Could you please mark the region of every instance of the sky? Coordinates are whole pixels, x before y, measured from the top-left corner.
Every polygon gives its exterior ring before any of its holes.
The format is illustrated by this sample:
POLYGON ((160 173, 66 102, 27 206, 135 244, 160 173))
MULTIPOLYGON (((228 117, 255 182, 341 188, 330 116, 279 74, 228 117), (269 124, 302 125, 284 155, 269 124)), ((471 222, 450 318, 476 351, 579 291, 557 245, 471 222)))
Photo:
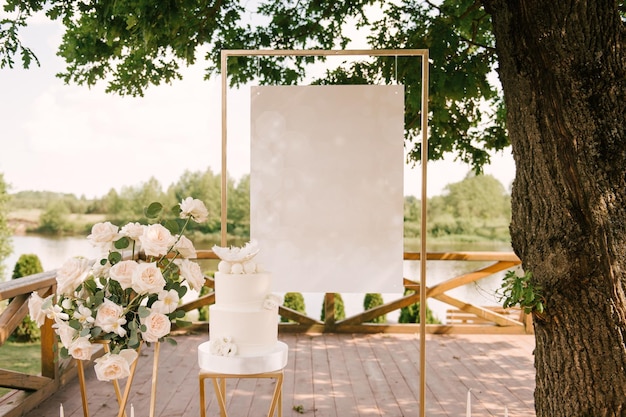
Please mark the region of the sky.
MULTIPOLYGON (((183 69, 183 80, 147 89, 144 97, 134 98, 105 93, 105 84, 99 84, 91 88, 65 83, 54 75, 64 70, 64 61, 55 55, 62 36, 62 27, 41 17, 33 17, 27 30, 21 32, 22 41, 36 53, 42 66, 24 70, 18 61, 13 69, 0 69, 0 170, 9 186, 10 193, 28 190, 63 192, 91 198, 103 197, 110 190, 138 186, 153 177, 166 189, 186 171, 205 171, 208 167, 215 173, 221 172, 221 88, 219 79, 204 80, 204 63, 183 69)), ((249 88, 228 91, 228 173, 236 181, 249 172, 249 88)), ((447 184, 461 181, 471 169, 468 165, 450 158, 444 161, 428 162, 427 191, 429 197, 441 194, 447 184)), ((485 167, 485 173, 494 175, 508 190, 514 177, 514 163, 509 151, 492 155, 492 165, 485 167)), ((405 166, 404 186, 405 195, 421 196, 421 165, 414 168, 405 166)), ((363 48, 361 44, 351 48, 363 48)))

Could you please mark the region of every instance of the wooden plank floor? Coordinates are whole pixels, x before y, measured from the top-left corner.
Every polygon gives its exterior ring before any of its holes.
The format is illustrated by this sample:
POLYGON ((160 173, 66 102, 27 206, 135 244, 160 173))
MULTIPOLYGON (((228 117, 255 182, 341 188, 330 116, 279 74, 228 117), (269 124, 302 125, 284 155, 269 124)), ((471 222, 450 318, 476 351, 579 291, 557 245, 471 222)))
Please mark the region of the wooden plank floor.
MULTIPOLYGON (((419 340, 417 335, 401 334, 325 334, 319 335, 281 334, 279 338, 289 345, 289 359, 284 376, 283 399, 283 417, 382 417, 419 416, 419 340)), ((510 417, 535 416, 533 397, 535 372, 533 362, 534 337, 529 335, 428 335, 426 345, 426 413, 428 417, 444 416, 465 417, 467 391, 471 388, 472 416, 503 416, 506 405, 510 417)), ((155 417, 199 416, 197 346, 208 339, 206 334, 177 336, 178 345, 161 344, 155 417)), ((274 383, 273 379, 229 379, 226 386, 229 417, 262 417, 267 415, 274 383)), ((27 417, 59 417, 59 405, 63 404, 66 417, 83 417, 78 380, 75 380, 29 413, 27 417)), ((149 417, 152 361, 154 350, 153 346, 143 349, 130 396, 136 417, 149 417)), ((116 416, 116 401, 112 384, 98 381, 91 365, 86 372, 90 417, 116 416)), ((207 380, 207 396, 208 416, 220 416, 211 382, 207 380)))

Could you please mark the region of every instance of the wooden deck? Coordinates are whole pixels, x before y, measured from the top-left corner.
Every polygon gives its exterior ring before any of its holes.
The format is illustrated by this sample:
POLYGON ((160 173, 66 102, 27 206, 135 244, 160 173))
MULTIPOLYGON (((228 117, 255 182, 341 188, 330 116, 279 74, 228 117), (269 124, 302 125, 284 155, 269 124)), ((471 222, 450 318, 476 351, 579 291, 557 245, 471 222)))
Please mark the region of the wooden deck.
MULTIPOLYGON (((309 416, 322 417, 419 416, 419 335, 405 334, 282 334, 278 337, 290 346, 289 359, 285 371, 283 393, 283 417, 309 416)), ((467 392, 471 388, 472 416, 503 416, 506 405, 510 417, 535 416, 533 397, 535 372, 533 362, 534 337, 530 335, 427 335, 426 416, 465 416, 467 392)), ((161 344, 155 415, 162 417, 199 417, 197 346, 209 338, 205 333, 177 336, 178 346, 161 344)), ((267 414, 274 382, 270 379, 227 380, 227 403, 230 417, 261 417, 267 414)), ((25 416, 30 417, 59 417, 59 405, 63 404, 66 417, 83 417, 79 384, 77 378, 25 416)), ((149 417, 153 347, 143 349, 129 401, 133 406, 136 417, 149 417)), ((116 401, 112 384, 96 380, 93 366, 86 367, 90 417, 115 417, 116 401)), ((208 416, 220 416, 212 385, 207 381, 208 416)))

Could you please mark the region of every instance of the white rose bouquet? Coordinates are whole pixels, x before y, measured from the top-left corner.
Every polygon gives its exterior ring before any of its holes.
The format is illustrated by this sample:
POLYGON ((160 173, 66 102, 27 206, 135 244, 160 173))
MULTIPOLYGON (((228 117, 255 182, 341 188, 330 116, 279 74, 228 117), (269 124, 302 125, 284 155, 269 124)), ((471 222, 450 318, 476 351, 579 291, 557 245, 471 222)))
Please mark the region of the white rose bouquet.
POLYGON ((202 201, 188 197, 173 209, 178 219, 158 222, 163 212, 161 203, 152 203, 144 212, 150 224, 129 223, 121 228, 108 222, 95 224, 87 238, 93 245, 103 250, 103 257, 94 263, 84 258, 70 258, 57 272, 57 293, 43 299, 34 291, 29 301, 29 315, 40 327, 47 317, 54 321, 53 326, 62 343, 61 356, 84 360, 90 359, 96 343, 104 341, 109 344, 109 353, 98 359, 95 368, 98 380, 110 380, 128 376, 128 368, 137 357, 136 350, 142 341, 148 343, 162 341, 170 334, 172 320, 179 326, 185 326, 184 311, 176 311, 176 307, 189 288, 199 291, 206 281, 198 264, 191 260, 197 256, 191 241, 183 235, 190 221, 201 223, 207 221, 208 213, 202 201))

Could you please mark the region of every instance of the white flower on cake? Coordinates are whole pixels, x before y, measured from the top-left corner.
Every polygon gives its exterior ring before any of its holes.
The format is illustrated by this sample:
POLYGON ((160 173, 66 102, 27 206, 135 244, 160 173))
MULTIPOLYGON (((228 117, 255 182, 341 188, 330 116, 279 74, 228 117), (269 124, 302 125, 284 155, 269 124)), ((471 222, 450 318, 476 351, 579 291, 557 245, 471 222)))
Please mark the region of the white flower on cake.
POLYGON ((215 254, 221 259, 228 262, 235 263, 242 263, 251 260, 259 251, 258 244, 254 239, 242 247, 233 247, 227 248, 215 246, 212 248, 215 254))
POLYGON ((190 288, 200 291, 206 281, 199 266, 191 260, 197 256, 192 242, 183 235, 192 220, 206 220, 208 213, 202 201, 186 198, 167 216, 160 203, 153 203, 143 212, 149 224, 129 223, 121 228, 108 222, 95 224, 88 239, 93 245, 106 251, 95 262, 78 257, 68 259, 56 273, 57 293, 43 298, 34 291, 28 302, 30 316, 40 326, 48 319, 54 322, 53 326, 61 342, 60 355, 64 358, 70 356, 79 360, 89 360, 97 343, 107 343, 110 352, 96 360, 96 373, 99 380, 118 379, 129 375, 129 367, 137 357, 137 350, 143 342, 159 342, 169 335, 174 319, 180 327, 187 324, 177 309, 179 301, 190 288))
POLYGON ((228 357, 236 355, 237 351, 237 346, 232 341, 230 337, 222 337, 224 338, 219 338, 215 340, 211 340, 210 345, 210 354, 218 356, 228 356, 228 357))
POLYGON ((268 294, 264 300, 263 304, 263 308, 270 310, 276 308, 282 303, 283 299, 279 296, 275 294, 268 294))

